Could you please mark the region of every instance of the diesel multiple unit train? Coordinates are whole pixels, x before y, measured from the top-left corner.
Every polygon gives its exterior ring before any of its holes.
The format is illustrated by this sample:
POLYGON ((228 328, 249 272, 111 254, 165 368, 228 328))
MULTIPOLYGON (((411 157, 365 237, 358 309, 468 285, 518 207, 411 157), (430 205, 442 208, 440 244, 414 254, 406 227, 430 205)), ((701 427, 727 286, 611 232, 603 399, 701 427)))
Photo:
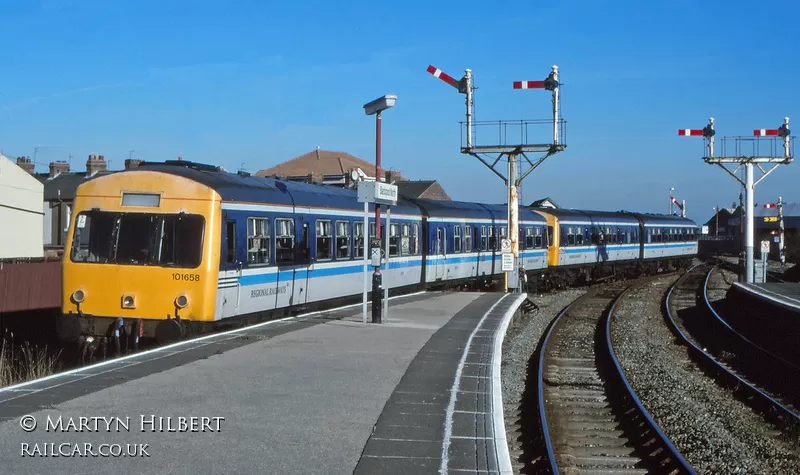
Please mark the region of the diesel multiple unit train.
MULTIPOLYGON (((169 161, 161 163, 145 163, 136 168, 91 179, 78 187, 63 266, 63 303, 58 329, 61 340, 83 345, 105 339, 150 338, 169 340, 231 324, 254 321, 360 297, 363 287, 364 246, 375 234, 374 215, 370 217, 368 231, 363 228, 363 204, 357 201, 357 191, 222 171, 217 167, 184 161, 169 161)), ((698 227, 690 220, 673 216, 519 207, 519 253, 528 289, 564 286, 614 276, 632 275, 685 266, 697 252, 698 227)), ((421 199, 401 199, 391 209, 388 256, 383 272, 383 284, 395 293, 438 286, 463 285, 488 286, 502 280, 500 240, 507 236, 507 206, 421 199)))

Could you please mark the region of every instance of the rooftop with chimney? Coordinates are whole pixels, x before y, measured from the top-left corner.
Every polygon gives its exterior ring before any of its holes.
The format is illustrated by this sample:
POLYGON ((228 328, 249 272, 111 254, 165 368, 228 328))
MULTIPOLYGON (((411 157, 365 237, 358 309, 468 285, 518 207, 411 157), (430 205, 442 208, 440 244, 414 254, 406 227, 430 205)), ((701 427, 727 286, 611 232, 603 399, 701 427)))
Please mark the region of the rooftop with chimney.
MULTIPOLYGON (((256 176, 274 177, 289 181, 299 181, 330 186, 355 187, 357 182, 365 180, 375 180, 375 165, 345 152, 317 149, 266 169, 256 172, 256 176)), ((397 184, 399 195, 410 198, 426 198, 444 200, 451 199, 436 180, 425 180, 413 181, 401 175, 399 171, 391 169, 385 170, 380 180, 385 182, 397 184)))

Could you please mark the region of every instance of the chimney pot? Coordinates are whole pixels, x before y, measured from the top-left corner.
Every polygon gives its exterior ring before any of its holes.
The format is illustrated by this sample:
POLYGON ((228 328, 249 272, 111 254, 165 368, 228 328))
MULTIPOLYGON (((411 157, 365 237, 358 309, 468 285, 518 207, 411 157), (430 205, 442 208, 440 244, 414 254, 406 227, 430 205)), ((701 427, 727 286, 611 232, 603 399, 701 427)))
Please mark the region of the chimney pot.
POLYGON ((63 161, 57 161, 49 163, 49 177, 53 178, 63 173, 67 173, 70 171, 68 162, 63 161))
POLYGON ((135 168, 139 166, 143 161, 144 160, 138 159, 126 159, 125 162, 125 169, 127 170, 135 168))
POLYGON ((32 163, 29 157, 18 157, 16 160, 16 164, 21 168, 30 174, 34 173, 35 164, 32 163))
POLYGON ((86 163, 86 172, 87 176, 93 176, 99 172, 103 172, 107 170, 107 164, 102 155, 89 155, 89 158, 86 163))

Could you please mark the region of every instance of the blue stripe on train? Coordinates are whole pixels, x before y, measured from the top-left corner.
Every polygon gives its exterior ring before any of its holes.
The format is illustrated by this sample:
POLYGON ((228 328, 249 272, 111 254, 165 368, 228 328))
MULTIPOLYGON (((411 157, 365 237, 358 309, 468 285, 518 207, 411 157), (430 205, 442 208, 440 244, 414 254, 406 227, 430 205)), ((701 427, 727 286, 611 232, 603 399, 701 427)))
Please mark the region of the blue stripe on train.
MULTIPOLYGON (((303 278, 308 271, 308 278, 327 277, 363 273, 363 261, 357 260, 351 265, 336 267, 317 267, 307 271, 306 267, 300 267, 296 270, 282 270, 242 276, 238 281, 240 285, 247 285, 266 284, 292 280, 296 274, 300 274, 303 278)), ((485 255, 456 257, 448 256, 444 258, 428 258, 428 264, 438 264, 442 259, 447 264, 478 262, 490 262, 492 258, 491 254, 485 255)), ((421 259, 401 261, 389 261, 389 270, 413 267, 421 267, 421 259)), ((526 251, 522 253, 523 258, 529 258, 538 256, 545 257, 545 249, 536 251, 526 251)), ((220 278, 221 287, 235 285, 235 280, 232 281, 228 278, 220 278)), ((319 266, 324 266, 324 264, 315 264, 319 266)))

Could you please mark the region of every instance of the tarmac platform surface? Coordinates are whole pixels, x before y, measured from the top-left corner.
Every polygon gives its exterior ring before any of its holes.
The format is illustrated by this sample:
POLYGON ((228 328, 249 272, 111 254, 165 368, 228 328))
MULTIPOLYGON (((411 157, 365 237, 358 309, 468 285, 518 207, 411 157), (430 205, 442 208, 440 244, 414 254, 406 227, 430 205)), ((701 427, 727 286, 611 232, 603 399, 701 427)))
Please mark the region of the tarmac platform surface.
POLYGON ((388 316, 381 325, 362 324, 358 307, 277 321, 233 333, 210 336, 195 342, 165 347, 0 391, 0 462, 3 473, 354 473, 438 473, 442 467, 449 473, 499 473, 508 466, 505 434, 502 424, 502 398, 492 387, 499 384, 498 328, 502 329, 525 296, 488 293, 432 293, 392 298, 388 316))

